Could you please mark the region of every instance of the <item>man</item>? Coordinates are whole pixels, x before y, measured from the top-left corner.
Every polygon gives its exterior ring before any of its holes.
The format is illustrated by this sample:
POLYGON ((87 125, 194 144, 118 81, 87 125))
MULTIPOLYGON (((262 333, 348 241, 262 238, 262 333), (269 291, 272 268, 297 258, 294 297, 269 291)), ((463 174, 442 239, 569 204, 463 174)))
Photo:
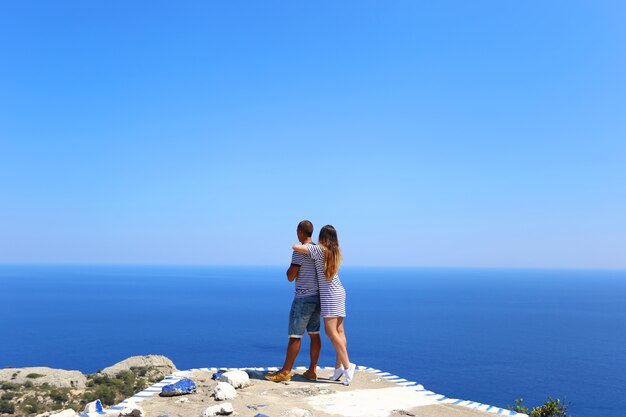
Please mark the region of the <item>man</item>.
MULTIPOLYGON (((289 381, 292 376, 292 369, 301 346, 301 339, 306 329, 310 337, 310 367, 302 376, 312 381, 317 379, 316 370, 321 349, 320 328, 320 304, 315 262, 309 256, 293 251, 291 264, 287 272, 287 279, 291 282, 295 281, 295 294, 289 317, 288 333, 289 337, 286 356, 282 369, 276 372, 266 375, 266 379, 276 382, 289 381)), ((309 220, 303 220, 298 224, 297 233, 298 240, 303 244, 312 243, 313 225, 309 220)))

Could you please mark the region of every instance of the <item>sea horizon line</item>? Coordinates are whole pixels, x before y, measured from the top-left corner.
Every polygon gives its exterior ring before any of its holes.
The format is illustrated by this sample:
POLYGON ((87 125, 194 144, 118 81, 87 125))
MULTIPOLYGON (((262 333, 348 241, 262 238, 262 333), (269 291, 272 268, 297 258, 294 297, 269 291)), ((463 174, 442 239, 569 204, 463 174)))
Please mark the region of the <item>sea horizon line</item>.
MULTIPOLYGON (((0 262, 0 268, 7 267, 96 267, 161 268, 239 268, 243 269, 252 268, 284 268, 285 264, 245 264, 191 263, 178 263, 112 262, 0 262)), ((497 271, 565 271, 588 272, 626 272, 626 267, 583 267, 561 266, 460 266, 434 265, 397 265, 381 264, 377 265, 355 264, 344 264, 341 268, 354 269, 384 269, 407 270, 474 270, 497 271)))

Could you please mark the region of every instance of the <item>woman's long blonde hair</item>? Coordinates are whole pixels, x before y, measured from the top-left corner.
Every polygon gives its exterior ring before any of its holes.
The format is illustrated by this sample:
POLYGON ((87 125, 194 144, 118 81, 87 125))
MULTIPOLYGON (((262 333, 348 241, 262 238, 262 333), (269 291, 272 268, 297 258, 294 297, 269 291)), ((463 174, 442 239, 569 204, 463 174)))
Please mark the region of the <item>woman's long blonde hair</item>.
POLYGON ((320 231, 318 239, 319 244, 325 247, 324 255, 325 267, 325 276, 326 280, 332 280, 338 272, 342 259, 341 253, 335 228, 331 225, 325 225, 320 231))

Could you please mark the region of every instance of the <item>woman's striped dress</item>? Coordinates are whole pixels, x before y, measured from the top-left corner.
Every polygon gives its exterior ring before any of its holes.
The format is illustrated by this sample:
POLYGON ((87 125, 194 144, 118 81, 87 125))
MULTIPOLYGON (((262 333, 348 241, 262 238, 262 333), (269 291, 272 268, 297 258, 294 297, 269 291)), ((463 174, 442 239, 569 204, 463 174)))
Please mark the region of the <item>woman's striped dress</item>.
POLYGON ((338 274, 334 276, 332 280, 325 279, 325 271, 323 247, 319 245, 307 244, 306 246, 309 250, 309 254, 315 261, 317 277, 319 289, 321 305, 321 317, 346 317, 346 310, 345 306, 346 296, 345 290, 339 278, 338 274))

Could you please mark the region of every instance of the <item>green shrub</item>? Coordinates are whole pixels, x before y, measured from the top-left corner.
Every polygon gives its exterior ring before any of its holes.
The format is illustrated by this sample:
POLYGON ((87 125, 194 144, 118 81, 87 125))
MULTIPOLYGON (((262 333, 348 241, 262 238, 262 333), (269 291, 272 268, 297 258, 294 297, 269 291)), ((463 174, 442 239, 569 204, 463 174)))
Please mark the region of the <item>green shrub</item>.
POLYGON ((65 408, 70 408, 77 412, 77 414, 81 414, 84 409, 84 405, 87 404, 82 402, 83 401, 80 401, 76 402, 71 402, 68 404, 67 404, 65 408))
POLYGON ((143 378, 138 378, 135 383, 134 390, 135 391, 133 394, 136 392, 142 391, 143 390, 147 387, 147 383, 145 379, 143 378))
POLYGON ((103 405, 115 405, 116 401, 117 394, 115 389, 109 386, 103 385, 99 385, 95 391, 89 391, 84 393, 83 396, 84 402, 87 403, 100 399, 103 405))
POLYGON ((131 367, 130 370, 137 376, 141 377, 145 377, 147 373, 148 369, 148 367, 131 367))
POLYGON ((35 373, 28 373, 30 374, 26 375, 26 378, 34 379, 43 377, 46 375, 35 373))
POLYGON ((9 382, 3 382, 0 386, 1 389, 7 391, 8 391, 15 390, 13 391, 19 390, 20 386, 21 385, 9 382))
POLYGON ((514 400, 515 404, 515 406, 508 406, 508 410, 514 411, 515 412, 524 414, 528 414, 528 409, 527 407, 523 405, 523 399, 522 398, 514 400))
POLYGON ((27 388, 32 388, 34 386, 33 382, 29 381, 27 381, 24 383, 24 387, 27 388))
POLYGON ((61 404, 69 400, 69 396, 67 390, 52 389, 49 393, 50 398, 56 403, 61 404))
POLYGON ((88 379, 87 386, 89 390, 83 394, 81 403, 85 404, 99 398, 104 405, 111 405, 115 404, 117 399, 121 397, 125 398, 131 396, 147 387, 147 382, 145 378, 141 378, 136 375, 145 374, 147 368, 143 367, 132 367, 132 371, 120 371, 115 377, 111 377, 101 374, 92 374, 87 376, 88 379))
POLYGON ((35 398, 31 397, 29 397, 24 400, 22 404, 22 408, 26 413, 31 414, 36 414, 40 412, 42 407, 41 406, 35 398))
POLYGON ((135 376, 132 372, 128 371, 121 371, 116 375, 115 379, 128 380, 133 379, 134 381, 135 376))
POLYGON ((126 371, 122 371, 116 375, 116 378, 109 379, 107 382, 107 385, 114 387, 117 392, 121 393, 124 397, 132 396, 135 392, 135 381, 136 377, 132 372, 126 371))
POLYGON ((2 400, 9 400, 13 399, 14 395, 14 393, 10 392, 6 392, 8 393, 3 393, 0 398, 2 400))
POLYGON ((82 394, 83 401, 82 399, 81 404, 86 404, 90 402, 95 401, 97 398, 95 392, 96 391, 87 391, 82 394))
POLYGON ((97 399, 100 399, 103 404, 108 406, 116 404, 116 392, 110 387, 105 386, 101 386, 96 389, 96 393, 97 399))
POLYGON ((529 415, 531 417, 568 417, 566 413, 569 405, 561 402, 560 399, 554 399, 548 396, 548 400, 542 405, 532 408, 529 413, 529 408, 523 405, 523 399, 519 399, 515 400, 515 406, 509 408, 509 410, 529 415))
POLYGON ((101 384, 105 384, 109 381, 109 377, 107 375, 95 374, 97 375, 93 375, 92 378, 93 383, 97 385, 101 384))
POLYGON ((15 405, 5 400, 0 400, 0 413, 3 414, 14 414, 15 412, 15 405))

